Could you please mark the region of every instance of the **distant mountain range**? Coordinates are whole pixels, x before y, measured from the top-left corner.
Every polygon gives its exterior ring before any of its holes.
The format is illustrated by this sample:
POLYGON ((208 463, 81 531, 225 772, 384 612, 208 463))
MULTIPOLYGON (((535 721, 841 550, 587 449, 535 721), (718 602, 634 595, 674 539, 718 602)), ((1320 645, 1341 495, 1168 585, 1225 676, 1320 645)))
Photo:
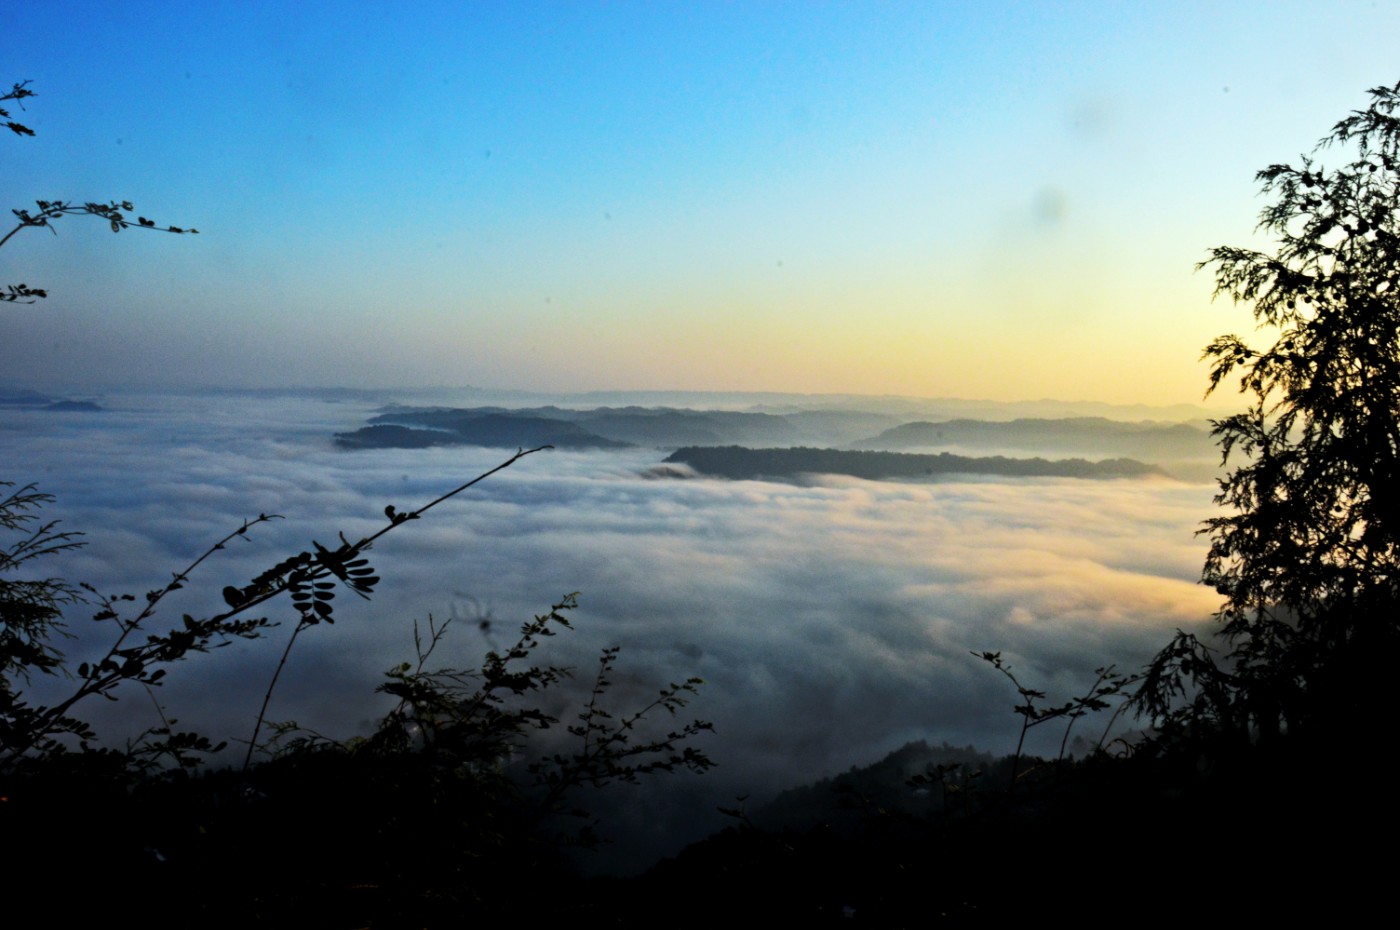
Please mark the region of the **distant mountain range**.
MULTIPOLYGON (((961 748, 944 743, 934 747, 921 740, 908 743, 868 766, 852 767, 845 773, 786 790, 748 813, 751 824, 767 830, 808 830, 824 824, 844 833, 861 828, 867 821, 869 810, 877 808, 925 817, 943 809, 948 791, 916 791, 908 781, 942 765, 950 782, 972 788, 977 779, 967 780, 970 773, 991 774, 996 785, 1006 784, 1002 769, 1009 775, 1011 759, 1000 759, 969 746, 961 748), (851 803, 857 797, 864 803, 851 803)), ((967 798, 957 798, 965 806, 967 798)))
POLYGON ((489 408, 463 410, 408 410, 382 414, 371 418, 371 425, 350 433, 335 434, 335 443, 343 448, 416 448, 445 445, 464 445, 512 448, 552 445, 557 448, 600 449, 628 447, 631 443, 606 438, 570 422, 556 418, 533 415, 523 411, 506 411, 489 408))
POLYGON ((899 422, 893 416, 849 411, 797 411, 781 414, 735 411, 701 411, 686 409, 628 407, 579 410, 549 406, 512 409, 500 407, 452 408, 390 407, 370 419, 370 425, 351 433, 336 434, 335 443, 345 448, 410 448, 455 444, 513 448, 549 444, 560 448, 601 449, 635 446, 669 449, 695 445, 795 445, 810 443, 843 445, 899 422))
POLYGON ((1155 463, 1166 462, 1177 476, 1209 477, 1217 454, 1208 431, 1200 425, 1154 421, 1126 422, 1099 417, 1025 418, 1007 421, 964 419, 899 423, 891 414, 847 410, 729 411, 637 406, 576 409, 551 405, 531 408, 385 406, 361 429, 334 435, 335 444, 345 449, 420 448, 449 445, 518 448, 546 445, 573 450, 643 448, 673 451, 649 476, 664 479, 697 474, 716 477, 790 480, 806 473, 844 474, 867 479, 915 479, 958 474, 1093 478, 1141 477, 1167 474, 1155 463), (961 454, 981 449, 997 453, 990 456, 961 454))
POLYGON ((957 447, 963 449, 1025 450, 1041 453, 1069 453, 1107 455, 1128 455, 1161 459, 1196 459, 1213 457, 1217 452, 1208 430, 1197 425, 1149 421, 1126 422, 1097 417, 1073 417, 1056 419, 1031 418, 1002 421, 959 419, 937 422, 922 421, 905 423, 853 444, 853 448, 892 451, 920 448, 957 447))
POLYGON ((971 457, 948 454, 919 454, 803 448, 771 449, 732 447, 694 447, 679 449, 665 460, 665 464, 685 464, 702 475, 738 479, 789 479, 805 474, 840 474, 869 480, 912 479, 971 474, 1016 477, 1129 478, 1166 475, 1161 468, 1123 457, 1094 462, 1082 459, 1048 460, 1041 458, 971 457))
POLYGON ((0 391, 0 408, 43 410, 59 412, 96 412, 105 409, 98 404, 91 401, 83 401, 54 397, 27 389, 0 391))
POLYGON ((1100 457, 1126 456, 1150 461, 1204 461, 1217 455, 1205 424, 1153 421, 1127 422, 1100 417, 1026 418, 1004 421, 969 419, 902 422, 894 414, 830 409, 743 411, 630 406, 575 409, 551 405, 521 408, 490 406, 462 408, 393 406, 381 408, 365 428, 336 436, 337 443, 345 448, 416 447, 451 444, 516 447, 547 443, 563 448, 616 448, 634 446, 671 450, 699 446, 742 446, 754 448, 815 447, 880 451, 987 450, 1003 454, 1019 452, 1100 457))

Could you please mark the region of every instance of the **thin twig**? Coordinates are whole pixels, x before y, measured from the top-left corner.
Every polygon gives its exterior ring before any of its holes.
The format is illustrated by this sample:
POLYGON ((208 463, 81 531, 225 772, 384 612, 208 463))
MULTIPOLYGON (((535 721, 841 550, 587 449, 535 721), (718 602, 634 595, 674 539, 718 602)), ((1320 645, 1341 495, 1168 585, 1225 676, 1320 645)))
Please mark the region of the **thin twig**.
MULTIPOLYGON (((511 458, 411 512, 399 515, 390 508, 388 525, 350 547, 346 557, 352 557, 370 548, 373 542, 404 523, 421 517, 423 513, 515 463, 525 456, 551 448, 550 444, 527 450, 519 450, 511 458)), ((293 646, 302 631, 313 624, 306 613, 301 618, 288 641, 265 692, 244 760, 244 771, 249 767, 270 701, 293 646)), ((290 587, 290 578, 288 583, 272 589, 241 604, 226 616, 230 617, 239 612, 273 597, 290 587)), ((314 569, 307 569, 301 581, 308 582, 327 577, 332 572, 322 566, 314 569)), ((420 652, 420 669, 426 657, 420 652)), ((432 641, 435 646, 440 634, 435 634, 432 641)))
POLYGON ((268 687, 265 691, 252 735, 249 741, 242 769, 246 771, 250 766, 253 753, 257 746, 257 742, 271 698, 281 674, 287 662, 289 655, 298 636, 309 624, 302 620, 295 627, 283 651, 268 687))

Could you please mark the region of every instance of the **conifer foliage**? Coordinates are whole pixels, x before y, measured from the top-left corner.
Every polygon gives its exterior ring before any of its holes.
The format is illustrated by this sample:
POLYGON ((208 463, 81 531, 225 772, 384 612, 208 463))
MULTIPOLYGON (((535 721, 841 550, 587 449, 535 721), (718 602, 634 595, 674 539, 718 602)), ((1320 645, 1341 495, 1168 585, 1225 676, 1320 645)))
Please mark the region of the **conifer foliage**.
POLYGON ((1160 714, 1175 696, 1194 692, 1195 712, 1244 731, 1275 733, 1297 728, 1327 705, 1338 712, 1365 702, 1356 685, 1369 677, 1368 664, 1394 648, 1400 497, 1400 242, 1400 87, 1371 89, 1369 107, 1351 113, 1295 164, 1273 164, 1256 174, 1269 201, 1257 227, 1277 243, 1271 252, 1225 246, 1214 248, 1200 267, 1213 268, 1217 294, 1250 306, 1263 339, 1255 343, 1235 334, 1218 337, 1204 351, 1211 363, 1210 392, 1236 379, 1248 409, 1213 424, 1228 469, 1215 499, 1225 512, 1205 523, 1210 546, 1202 578, 1225 597, 1218 616, 1232 651, 1221 665, 1193 637, 1182 634, 1157 658, 1140 701, 1146 709, 1160 714))

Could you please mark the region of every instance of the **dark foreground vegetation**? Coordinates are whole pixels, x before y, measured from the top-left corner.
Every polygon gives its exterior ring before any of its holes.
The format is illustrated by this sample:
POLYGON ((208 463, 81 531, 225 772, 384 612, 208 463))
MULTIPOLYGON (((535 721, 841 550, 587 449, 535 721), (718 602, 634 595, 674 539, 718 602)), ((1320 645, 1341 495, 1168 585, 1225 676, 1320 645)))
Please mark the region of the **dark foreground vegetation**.
POLYGON ((576 843, 588 843, 590 822, 549 801, 551 787, 524 767, 482 764, 483 750, 390 727, 361 743, 304 743, 244 771, 133 770, 123 754, 75 753, 10 773, 0 817, 5 832, 4 875, 26 898, 69 921, 93 922, 132 912, 144 926, 455 927, 486 921, 533 925, 710 927, 742 916, 783 925, 980 926, 1063 915, 1148 913, 1161 920, 1293 918, 1359 922, 1388 900, 1389 856, 1366 840, 1396 827, 1394 793, 1383 765, 1370 765, 1363 716, 1325 716, 1273 741, 1203 728, 1196 734, 1156 735, 1130 749, 1093 753, 1079 761, 979 756, 912 769, 895 761, 811 787, 787 810, 746 812, 743 800, 727 808, 733 825, 633 879, 584 878, 567 855, 576 843))
MULTIPOLYGON (((1022 728, 1073 726, 1091 712, 1127 710, 1146 731, 1135 742, 1087 742, 1083 758, 940 761, 905 779, 908 807, 880 780, 845 779, 850 814, 763 828, 736 802, 731 827, 632 880, 582 879, 570 871, 562 850, 592 841, 591 821, 575 812, 579 791, 710 766, 696 742, 709 726, 673 720, 700 682, 665 684, 652 703, 623 712, 608 706, 616 650, 607 649, 580 689, 578 716, 562 722, 540 710, 540 692, 565 684, 565 671, 536 661, 539 641, 566 626, 571 597, 524 625, 515 646, 486 655, 477 669, 436 669, 430 658, 443 630, 421 629, 417 659, 391 669, 382 690, 400 701, 370 737, 341 741, 266 723, 259 713, 242 767, 208 771, 199 760, 220 747, 170 720, 122 747, 102 740, 81 714, 92 701, 139 698, 192 655, 274 632, 262 605, 284 603, 284 657, 300 636, 334 621, 338 593, 369 597, 379 580, 366 552, 472 482, 410 512, 386 507, 384 528, 367 538, 313 545, 224 592, 221 613, 169 619, 158 612, 166 595, 194 580, 203 561, 271 517, 259 514, 145 597, 103 595, 41 574, 49 558, 81 543, 40 516, 49 499, 31 486, 6 485, 0 505, 0 864, 14 919, 36 924, 174 926, 454 927, 489 921, 520 925, 709 926, 746 919, 781 925, 1008 925, 1012 920, 1324 922, 1333 926, 1380 920, 1391 908, 1389 845, 1398 821, 1386 745, 1396 710, 1392 679, 1400 644, 1400 202, 1400 84, 1371 91, 1372 105, 1345 118, 1321 144, 1340 167, 1272 165, 1258 175, 1272 200, 1260 221, 1276 252, 1218 247, 1210 254, 1219 292, 1249 304, 1273 343, 1260 348, 1228 335, 1211 344, 1212 388, 1239 376, 1248 409, 1214 424, 1229 470, 1221 480, 1203 579, 1223 596, 1217 641, 1179 633, 1140 674, 1103 673, 1080 697, 1053 704, 992 652, 978 657, 1010 682, 1022 728), (74 668, 62 650, 65 616, 92 610, 110 647, 74 668), (37 680, 61 684, 52 702, 33 696, 37 680), (541 744, 540 735, 561 728, 569 739, 541 744)), ((125 228, 183 230, 129 217, 130 204, 40 201, 9 235, 79 214, 125 228)), ((14 283, 3 293, 14 304, 44 299, 46 290, 14 283)), ((19 83, 0 103, 33 96, 19 83)))

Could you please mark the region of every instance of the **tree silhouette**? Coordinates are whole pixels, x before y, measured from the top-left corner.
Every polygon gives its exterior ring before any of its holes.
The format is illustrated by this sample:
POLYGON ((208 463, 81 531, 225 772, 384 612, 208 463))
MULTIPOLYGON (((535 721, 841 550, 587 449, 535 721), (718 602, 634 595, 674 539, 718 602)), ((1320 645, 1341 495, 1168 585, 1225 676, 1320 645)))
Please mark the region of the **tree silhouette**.
MULTIPOLYGON (((523 626, 513 646, 488 652, 476 668, 428 666, 447 624, 414 625, 417 662, 394 665, 379 691, 400 699, 369 736, 333 740, 291 722, 265 722, 272 695, 298 637, 337 619, 337 593, 368 599, 381 581, 368 556, 382 539, 512 464, 549 446, 520 450, 499 465, 411 510, 385 506, 382 526, 359 539, 340 533, 277 562, 240 585, 225 586, 217 613, 162 617, 169 595, 189 584, 209 560, 278 515, 260 514, 232 530, 143 598, 32 575, 48 557, 82 546, 79 535, 40 517, 52 496, 0 480, 0 834, 11 840, 0 853, 0 876, 41 902, 63 901, 68 920, 87 923, 117 902, 148 926, 459 926, 471 915, 521 912, 545 882, 567 878, 557 847, 596 843, 592 820, 573 800, 584 789, 680 771, 703 773, 714 763, 691 742, 712 729, 704 720, 678 724, 673 719, 702 683, 697 677, 670 684, 636 710, 622 713, 609 699, 618 646, 605 648, 575 725, 540 708, 539 694, 568 680, 571 668, 540 664, 535 651, 559 629, 569 629, 572 593, 523 626), (281 597, 294 619, 262 699, 241 768, 192 773, 223 746, 196 732, 178 731, 153 694, 177 663, 236 641, 259 639, 279 624, 255 613, 281 597), (117 749, 80 715, 99 698, 115 701, 135 690, 150 695, 159 722, 117 749), (62 650, 66 607, 94 606, 95 635, 109 638, 74 667, 62 650), (71 901, 73 867, 96 854, 104 863, 83 875, 84 895, 71 901), (569 737, 529 751, 532 733, 562 728, 569 737)), ((14 210, 19 225, 0 238, 1 247, 20 231, 72 215, 100 216, 116 232, 133 227, 179 233, 196 231, 127 217, 131 204, 38 201, 38 212, 14 210)), ((6 302, 33 302, 46 292, 21 284, 0 289, 6 302)), ((33 95, 24 82, 0 99, 17 102, 33 95)), ((33 135, 27 126, 7 123, 18 135, 33 135)))
MULTIPOLYGON (((18 221, 16 226, 0 237, 1 248, 22 230, 29 228, 46 228, 56 235, 53 222, 64 216, 94 216, 106 221, 114 233, 131 228, 147 229, 178 234, 198 234, 198 229, 159 224, 143 216, 137 216, 134 222, 129 216, 135 209, 131 202, 123 200, 111 200, 104 202, 80 202, 68 200, 37 200, 35 210, 18 208, 11 211, 18 221)), ((31 303, 48 296, 47 290, 21 283, 0 286, 0 302, 31 303)), ((10 91, 0 96, 0 102, 19 101, 37 94, 28 88, 30 81, 15 83, 10 91)), ((33 129, 9 119, 9 111, 0 106, 0 119, 6 119, 5 126, 21 137, 36 135, 33 129)))
POLYGON ((1400 88, 1400 84, 1370 90, 1371 104, 1340 121, 1298 165, 1274 164, 1256 174, 1270 200, 1257 227, 1277 240, 1273 252, 1221 246, 1199 265, 1215 270, 1215 293, 1250 305, 1258 328, 1273 340, 1262 348, 1237 335, 1221 335, 1203 353, 1212 363, 1209 393, 1236 377, 1249 408, 1213 424, 1224 464, 1237 463, 1219 483, 1215 500, 1226 512, 1205 522, 1210 546, 1202 577, 1226 598, 1217 615, 1230 648, 1222 665, 1194 638, 1182 633, 1156 658, 1139 704, 1160 716, 1174 699, 1192 692, 1194 717, 1257 736, 1295 731, 1320 715, 1330 720, 1364 709, 1382 657, 1393 654, 1396 636, 1397 534, 1400 530, 1400 257, 1400 88), (1331 152, 1340 156, 1338 167, 1328 168, 1320 160, 1331 152))
MULTIPOLYGON (((87 600, 84 591, 59 579, 0 579, 0 773, 36 751, 41 755, 66 749, 63 738, 71 737, 83 745, 94 735, 87 723, 67 713, 74 703, 94 694, 106 695, 117 684, 133 681, 150 686, 165 674, 156 666, 230 637, 255 636, 266 621, 212 619, 206 629, 190 622, 164 637, 153 636, 144 644, 123 650, 127 637, 142 632, 146 613, 129 622, 121 620, 110 599, 98 598, 103 606, 97 618, 115 620, 122 630, 112 651, 102 662, 80 666, 76 674, 81 681, 72 698, 51 707, 30 705, 21 686, 35 673, 70 674, 55 640, 66 634, 60 608, 87 600)), ((38 519, 37 511, 54 500, 31 483, 0 497, 0 530, 17 532, 21 538, 0 549, 0 574, 24 571, 36 559, 82 546, 79 533, 56 531, 56 520, 32 526, 38 519)), ((37 210, 13 209, 18 224, 0 238, 1 248, 23 229, 41 227, 54 231, 52 223, 63 216, 86 215, 105 219, 114 233, 133 227, 182 234, 198 230, 160 225, 142 216, 132 222, 126 215, 135 208, 128 201, 87 202, 38 200, 37 210)), ((181 761, 189 758, 184 751, 210 748, 210 742, 192 734, 172 734, 167 726, 160 753, 170 749, 181 761)), ((47 296, 47 290, 22 283, 0 286, 0 302, 31 303, 47 296)), ((0 103, 21 102, 36 95, 25 80, 0 97, 0 103)), ((35 136, 30 127, 9 119, 10 111, 0 106, 0 120, 19 137, 35 136)), ((162 591, 147 595, 148 612, 167 593, 181 586, 183 572, 162 591)), ((13 489, 14 482, 0 481, 0 489, 13 489)), ((235 535, 246 533, 247 523, 235 535)))

